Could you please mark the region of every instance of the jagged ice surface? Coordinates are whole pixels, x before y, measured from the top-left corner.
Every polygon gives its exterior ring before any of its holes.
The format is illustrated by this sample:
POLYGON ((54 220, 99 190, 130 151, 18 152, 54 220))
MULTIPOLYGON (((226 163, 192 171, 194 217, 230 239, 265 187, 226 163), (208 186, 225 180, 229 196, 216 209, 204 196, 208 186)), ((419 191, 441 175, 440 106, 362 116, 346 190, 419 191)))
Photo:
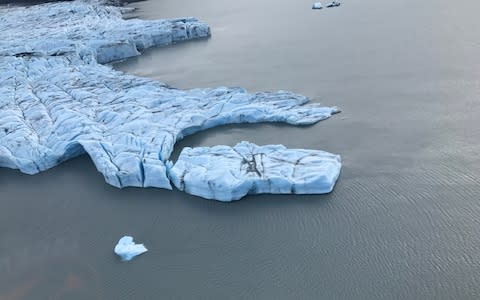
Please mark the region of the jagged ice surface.
POLYGON ((211 34, 208 26, 192 18, 160 21, 122 20, 120 8, 101 5, 90 2, 75 1, 65 3, 47 4, 26 8, 0 9, 0 167, 18 168, 24 173, 35 174, 86 152, 109 184, 119 187, 129 186, 171 188, 165 163, 171 155, 175 142, 187 135, 215 126, 231 123, 284 122, 295 125, 308 125, 327 118, 338 110, 334 107, 322 107, 317 104, 309 104, 306 97, 283 91, 268 93, 248 93, 242 88, 227 88, 178 90, 152 80, 124 74, 97 62, 106 62, 138 54, 138 50, 155 45, 164 45, 180 40, 205 37, 211 34))
POLYGON ((170 156, 175 142, 184 136, 204 129, 228 123, 283 122, 300 125, 313 123, 328 117, 337 109, 307 104, 308 98, 287 92, 249 94, 241 88, 227 88, 180 90, 170 88, 158 82, 121 73, 95 63, 83 64, 82 60, 69 57, 25 58, 5 57, 0 59, 0 166, 19 168, 22 172, 33 174, 52 167, 85 151, 90 155, 98 170, 104 175, 107 182, 118 187, 130 186, 171 188, 164 163, 170 156))
POLYGON ((233 147, 223 146, 188 148, 183 149, 177 162, 169 169, 169 177, 177 188, 188 193, 205 198, 226 201, 237 200, 248 194, 270 193, 275 194, 315 194, 328 193, 332 190, 339 175, 341 167, 341 161, 340 156, 318 150, 288 149, 282 145, 274 145, 260 146, 247 142, 242 142, 233 147))

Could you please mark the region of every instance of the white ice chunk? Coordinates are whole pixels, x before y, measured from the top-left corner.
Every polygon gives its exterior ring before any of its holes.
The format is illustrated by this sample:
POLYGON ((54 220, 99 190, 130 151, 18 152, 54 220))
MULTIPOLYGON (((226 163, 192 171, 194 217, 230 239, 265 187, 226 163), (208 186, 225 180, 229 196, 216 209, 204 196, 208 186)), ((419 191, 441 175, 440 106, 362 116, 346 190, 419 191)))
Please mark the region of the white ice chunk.
POLYGON ((0 167, 19 168, 23 173, 34 174, 57 165, 64 161, 84 153, 89 155, 108 183, 117 187, 129 186, 171 188, 170 182, 166 175, 165 163, 172 153, 175 142, 187 135, 219 125, 237 123, 284 122, 295 125, 312 124, 329 117, 338 110, 334 107, 323 107, 318 104, 307 104, 308 98, 285 91, 251 94, 240 88, 227 88, 180 90, 171 88, 155 81, 128 75, 115 71, 110 67, 91 62, 87 63, 71 55, 47 57, 0 57, 0 167))
POLYGON ((259 146, 246 142, 241 142, 234 147, 222 146, 191 148, 184 148, 177 162, 169 170, 169 177, 177 188, 190 194, 196 195, 204 198, 225 201, 237 200, 248 194, 270 193, 275 194, 319 194, 331 192, 339 175, 341 167, 341 161, 340 156, 318 150, 288 149, 282 145, 275 145, 259 146))
POLYGON ((133 237, 129 236, 123 236, 118 242, 114 249, 114 252, 119 256, 120 256, 123 261, 128 261, 135 257, 144 253, 148 251, 148 249, 142 244, 135 244, 133 241, 133 237))
POLYGON ((314 2, 312 6, 312 9, 322 9, 323 7, 321 3, 322 2, 314 2))

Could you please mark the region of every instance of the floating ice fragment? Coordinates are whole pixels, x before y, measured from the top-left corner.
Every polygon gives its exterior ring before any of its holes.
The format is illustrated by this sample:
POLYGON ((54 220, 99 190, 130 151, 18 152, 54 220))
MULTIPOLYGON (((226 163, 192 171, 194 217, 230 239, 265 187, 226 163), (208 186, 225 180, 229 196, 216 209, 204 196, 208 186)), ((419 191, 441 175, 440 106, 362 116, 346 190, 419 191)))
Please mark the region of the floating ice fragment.
POLYGON ((334 1, 331 2, 326 5, 327 8, 336 7, 340 6, 342 4, 339 2, 334 0, 334 1))
POLYGON ((322 9, 323 7, 321 3, 322 2, 314 2, 312 6, 312 9, 322 9))
POLYGON ((148 249, 142 244, 135 244, 133 241, 133 237, 129 236, 123 236, 119 241, 116 246, 115 245, 114 252, 119 256, 120 256, 123 261, 128 261, 135 257, 136 256, 140 255, 148 251, 148 249))
POLYGON ((222 146, 191 148, 184 148, 174 166, 170 162, 168 173, 171 180, 177 188, 187 193, 210 199, 225 201, 237 200, 248 194, 270 193, 275 194, 315 194, 328 193, 332 190, 339 175, 341 167, 341 156, 318 150, 288 149, 282 145, 274 145, 260 146, 247 142, 241 142, 234 147, 222 146))

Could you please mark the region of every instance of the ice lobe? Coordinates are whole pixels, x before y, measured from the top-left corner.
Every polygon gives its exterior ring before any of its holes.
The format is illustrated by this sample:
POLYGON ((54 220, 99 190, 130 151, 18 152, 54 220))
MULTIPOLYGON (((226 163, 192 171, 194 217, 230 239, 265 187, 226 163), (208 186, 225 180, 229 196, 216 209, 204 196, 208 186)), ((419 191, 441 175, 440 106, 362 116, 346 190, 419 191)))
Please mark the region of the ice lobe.
POLYGON ((334 107, 322 107, 317 104, 306 105, 308 101, 306 97, 283 91, 271 93, 248 93, 242 88, 227 88, 180 90, 169 87, 156 81, 128 75, 115 71, 110 67, 97 64, 93 62, 86 63, 81 59, 73 57, 0 57, 0 166, 20 169, 24 173, 33 174, 45 170, 73 157, 87 152, 108 183, 117 187, 130 186, 172 188, 166 174, 165 163, 173 150, 174 143, 185 136, 201 130, 228 123, 282 122, 297 125, 311 124, 329 117, 338 110, 334 107))
POLYGON ((226 201, 237 200, 248 194, 270 193, 275 194, 318 194, 331 192, 339 175, 341 167, 341 161, 340 156, 318 150, 288 149, 281 145, 258 146, 247 142, 242 142, 233 147, 222 146, 191 148, 184 148, 174 166, 170 162, 169 177, 177 188, 188 193, 205 198, 226 201))
POLYGON ((133 241, 133 237, 129 236, 125 236, 121 238, 117 244, 114 249, 115 254, 116 254, 121 257, 122 261, 130 261, 131 259, 148 251, 148 249, 142 244, 135 244, 133 241))
POLYGON ((78 1, 53 3, 26 8, 9 8, 0 10, 0 55, 19 56, 28 54, 43 55, 63 55, 71 53, 78 53, 82 57, 93 57, 98 63, 105 63, 138 55, 140 51, 148 47, 168 45, 177 42, 192 39, 208 37, 211 33, 208 25, 193 18, 183 18, 153 21, 148 21, 136 19, 124 20, 122 16, 122 9, 118 7, 102 5, 100 1, 78 1))

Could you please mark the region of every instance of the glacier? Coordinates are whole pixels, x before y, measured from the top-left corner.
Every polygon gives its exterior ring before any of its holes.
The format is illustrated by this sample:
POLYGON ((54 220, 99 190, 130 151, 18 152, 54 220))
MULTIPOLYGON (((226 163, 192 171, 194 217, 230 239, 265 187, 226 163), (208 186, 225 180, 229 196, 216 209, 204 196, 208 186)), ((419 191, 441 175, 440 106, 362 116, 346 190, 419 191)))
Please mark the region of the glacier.
POLYGON ((135 19, 124 20, 122 16, 125 8, 106 5, 100 0, 94 1, 79 0, 71 2, 48 3, 31 7, 5 8, 0 10, 0 56, 9 56, 41 55, 54 56, 73 54, 78 54, 87 61, 93 59, 99 63, 106 63, 139 55, 141 50, 155 46, 163 46, 182 41, 206 37, 210 36, 210 29, 208 25, 192 17, 165 20, 151 21, 135 19))
POLYGON ((209 199, 213 199, 227 202, 240 199, 248 194, 259 194, 263 193, 280 194, 318 194, 331 192, 340 173, 341 165, 340 156, 319 150, 289 149, 282 145, 272 145, 260 146, 244 141, 233 147, 225 146, 204 147, 192 148, 187 147, 183 149, 176 163, 169 163, 169 174, 170 178, 177 188, 187 193, 209 199))
POLYGON ((118 255, 122 260, 123 261, 129 261, 135 257, 144 253, 148 251, 148 249, 142 244, 135 244, 133 240, 133 237, 129 236, 123 236, 118 242, 114 249, 114 253, 118 255))
POLYGON ((339 111, 337 107, 326 107, 310 103, 307 97, 286 91, 250 93, 243 89, 226 87, 182 90, 176 89, 160 82, 115 71, 105 63, 138 55, 144 48, 169 45, 177 42, 211 36, 208 25, 193 18, 150 21, 121 18, 125 8, 106 5, 100 1, 77 0, 72 2, 49 3, 25 8, 0 8, 0 167, 14 168, 28 174, 35 174, 53 167, 69 159, 85 153, 90 156, 98 171, 103 174, 107 183, 117 187, 143 187, 172 188, 166 164, 173 150, 175 142, 190 134, 216 126, 235 123, 282 122, 297 125, 309 125, 328 118, 339 111))

